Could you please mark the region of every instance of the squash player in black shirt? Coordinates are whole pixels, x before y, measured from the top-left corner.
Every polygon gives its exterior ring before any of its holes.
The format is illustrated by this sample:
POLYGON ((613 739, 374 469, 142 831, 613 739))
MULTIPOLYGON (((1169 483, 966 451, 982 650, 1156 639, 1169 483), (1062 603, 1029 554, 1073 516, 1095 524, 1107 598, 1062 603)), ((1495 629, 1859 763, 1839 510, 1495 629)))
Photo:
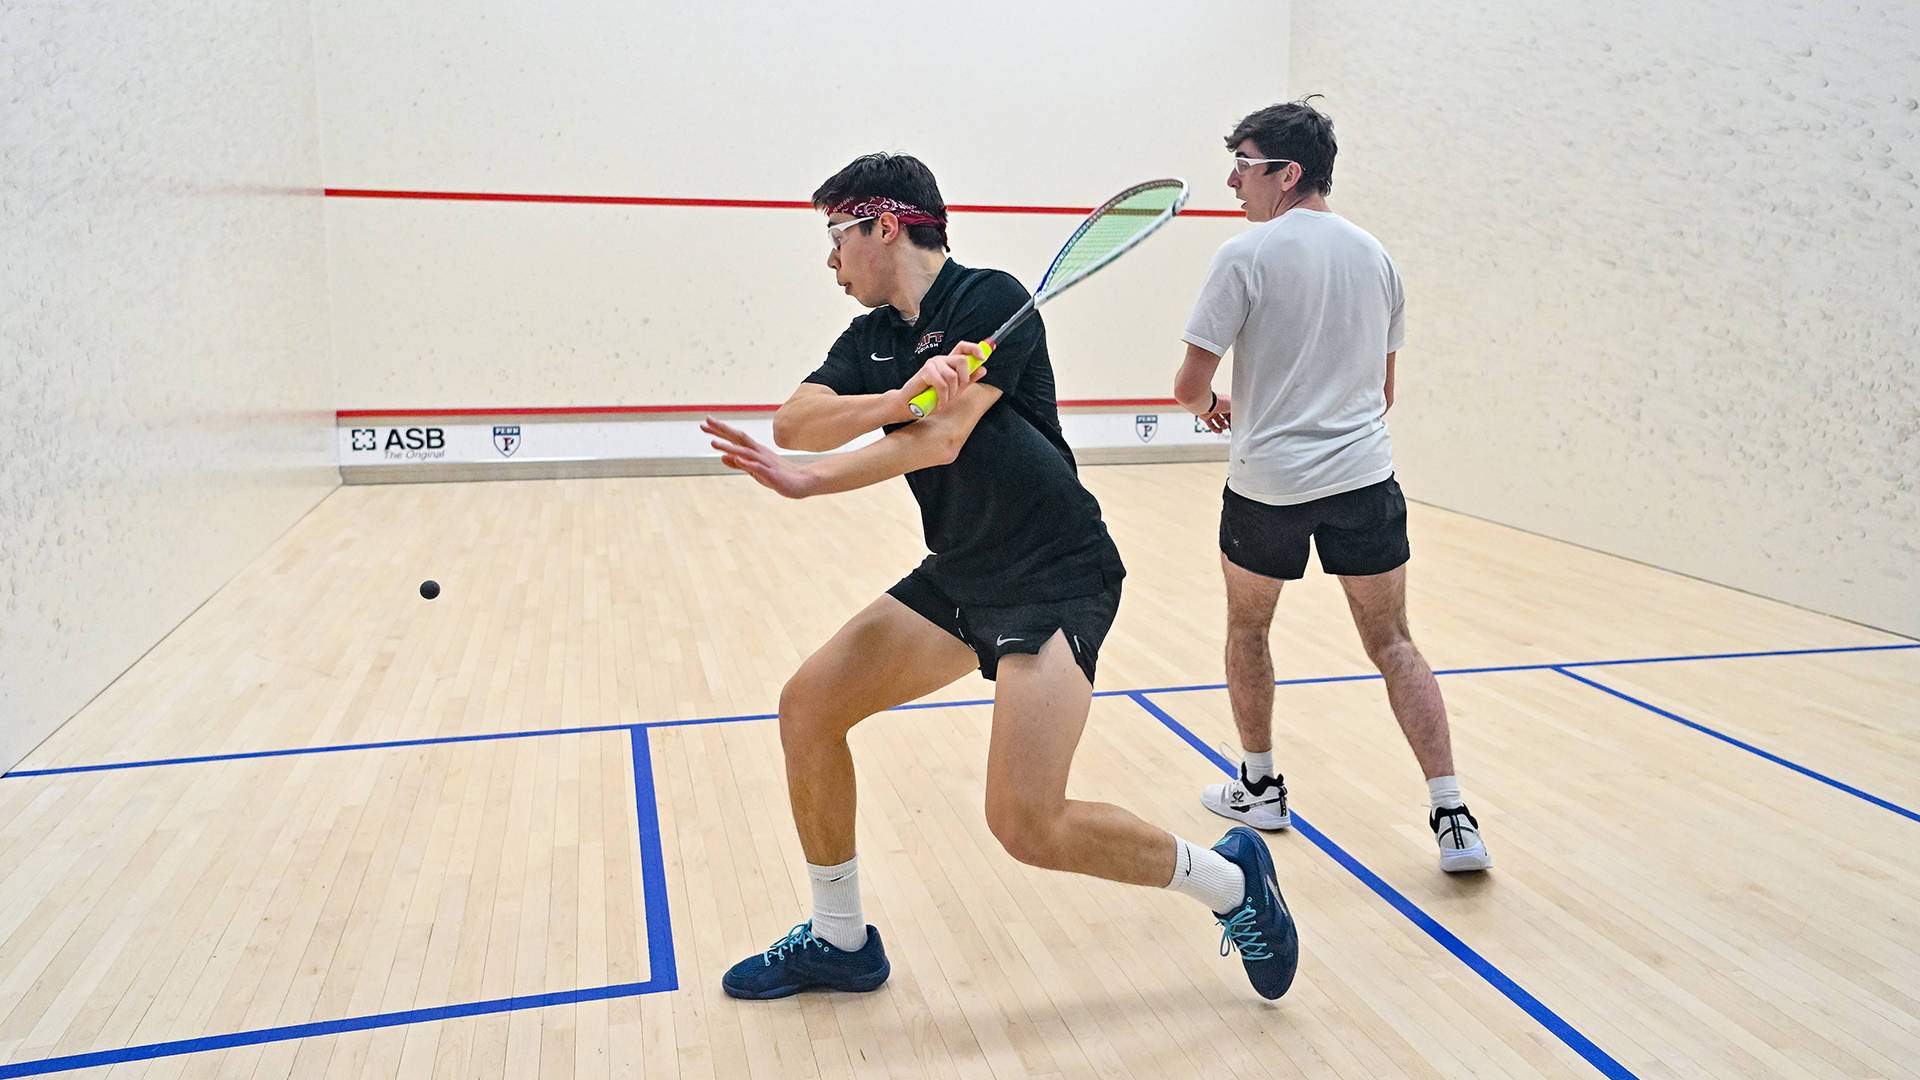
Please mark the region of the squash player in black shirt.
POLYGON ((885 436, 860 449, 804 462, 788 459, 712 417, 703 425, 726 464, 790 499, 845 491, 904 475, 919 504, 929 556, 810 656, 783 689, 778 713, 790 798, 813 889, 812 917, 725 974, 722 987, 735 998, 775 998, 815 988, 868 992, 891 972, 878 932, 862 916, 855 849, 855 774, 845 734, 866 717, 921 697, 976 670, 997 683, 986 779, 986 822, 1011 855, 1031 865, 1181 891, 1208 904, 1262 996, 1284 994, 1297 964, 1297 940, 1263 840, 1242 825, 1211 848, 1196 846, 1111 804, 1067 799, 1065 781, 1087 718, 1099 648, 1117 611, 1124 567, 1061 432, 1043 321, 1032 317, 997 347, 987 365, 969 372, 975 345, 1028 299, 1024 287, 1002 271, 966 268, 946 256, 946 208, 930 169, 911 156, 876 154, 857 159, 819 187, 811 202, 826 213, 831 246, 827 264, 843 289, 872 311, 855 319, 773 419, 774 441, 784 449, 824 453, 876 429, 885 436), (907 402, 929 386, 939 393, 939 408, 917 420, 907 402))

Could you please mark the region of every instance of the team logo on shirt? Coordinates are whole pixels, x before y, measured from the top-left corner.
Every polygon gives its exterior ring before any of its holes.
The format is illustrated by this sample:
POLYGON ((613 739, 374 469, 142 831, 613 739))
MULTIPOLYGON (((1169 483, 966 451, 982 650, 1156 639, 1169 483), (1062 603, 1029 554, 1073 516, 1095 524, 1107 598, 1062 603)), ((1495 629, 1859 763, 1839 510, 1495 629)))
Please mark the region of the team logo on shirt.
POLYGON ((1142 414, 1135 417, 1135 427, 1136 433, 1142 442, 1150 442, 1156 433, 1159 425, 1159 418, 1157 414, 1142 414))
POLYGON ((940 344, 943 337, 943 331, 934 331, 923 336, 916 345, 915 356, 940 344))

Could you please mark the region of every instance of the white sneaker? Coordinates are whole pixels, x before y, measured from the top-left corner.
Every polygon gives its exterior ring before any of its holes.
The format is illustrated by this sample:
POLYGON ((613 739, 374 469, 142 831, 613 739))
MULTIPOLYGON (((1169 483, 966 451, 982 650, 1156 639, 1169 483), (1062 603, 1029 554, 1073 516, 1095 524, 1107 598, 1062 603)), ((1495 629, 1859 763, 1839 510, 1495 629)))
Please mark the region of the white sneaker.
POLYGON ((1456 808, 1434 809, 1430 815, 1430 826, 1435 833, 1440 853, 1440 865, 1444 872, 1455 873, 1485 870, 1491 868, 1491 858, 1481 838, 1477 821, 1464 805, 1456 808))
POLYGON ((1241 824, 1264 830, 1282 830, 1290 828, 1291 820, 1287 805, 1287 793, 1283 777, 1277 776, 1250 783, 1243 761, 1237 780, 1207 786, 1203 791, 1202 803, 1208 810, 1241 824))

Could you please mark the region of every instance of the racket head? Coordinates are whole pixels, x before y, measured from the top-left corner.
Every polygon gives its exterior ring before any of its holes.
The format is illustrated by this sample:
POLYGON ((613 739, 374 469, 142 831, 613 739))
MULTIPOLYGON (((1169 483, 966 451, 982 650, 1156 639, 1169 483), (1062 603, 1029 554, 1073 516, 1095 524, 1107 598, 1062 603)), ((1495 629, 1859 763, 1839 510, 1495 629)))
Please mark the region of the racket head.
POLYGON ((1055 257, 1034 294, 1036 301, 1062 292, 1113 261, 1177 215, 1186 203, 1190 191, 1185 180, 1170 177, 1150 180, 1129 187, 1097 207, 1082 221, 1055 257))
MULTIPOLYGON (((1133 185, 1094 209, 1078 226, 1056 256, 1031 298, 991 335, 980 343, 983 360, 1009 333, 1034 313, 1039 304, 1082 280, 1119 257, 1173 218, 1185 205, 1189 191, 1186 181, 1178 178, 1160 178, 1133 185)), ((909 402, 909 411, 918 418, 930 414, 937 405, 937 392, 930 386, 909 402)), ((972 360, 969 370, 977 370, 982 360, 972 360)))

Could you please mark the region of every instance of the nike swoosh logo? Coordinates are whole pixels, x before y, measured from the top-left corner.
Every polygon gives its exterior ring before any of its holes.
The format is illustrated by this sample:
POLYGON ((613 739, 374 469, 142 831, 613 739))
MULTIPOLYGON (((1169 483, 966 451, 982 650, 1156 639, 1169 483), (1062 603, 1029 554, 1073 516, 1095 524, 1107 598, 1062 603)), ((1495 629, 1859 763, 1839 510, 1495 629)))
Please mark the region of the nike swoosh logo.
POLYGON ((1002 647, 1009 643, 1023 642, 1024 638, 1018 637, 1010 637, 1000 636, 995 643, 996 648, 1002 647))
POLYGON ((870 353, 870 356, 873 361, 880 362, 890 361, 895 358, 892 356, 885 356, 885 357, 870 353))

